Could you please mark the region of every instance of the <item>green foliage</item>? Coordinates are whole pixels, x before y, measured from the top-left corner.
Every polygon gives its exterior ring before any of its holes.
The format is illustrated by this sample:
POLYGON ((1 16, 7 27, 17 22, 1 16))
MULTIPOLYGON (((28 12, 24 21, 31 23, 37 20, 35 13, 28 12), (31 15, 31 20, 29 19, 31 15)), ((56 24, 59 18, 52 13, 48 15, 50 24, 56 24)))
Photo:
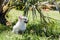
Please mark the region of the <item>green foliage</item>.
POLYGON ((11 30, 10 27, 5 26, 7 25, 0 24, 0 33, 1 33, 7 30, 11 30))

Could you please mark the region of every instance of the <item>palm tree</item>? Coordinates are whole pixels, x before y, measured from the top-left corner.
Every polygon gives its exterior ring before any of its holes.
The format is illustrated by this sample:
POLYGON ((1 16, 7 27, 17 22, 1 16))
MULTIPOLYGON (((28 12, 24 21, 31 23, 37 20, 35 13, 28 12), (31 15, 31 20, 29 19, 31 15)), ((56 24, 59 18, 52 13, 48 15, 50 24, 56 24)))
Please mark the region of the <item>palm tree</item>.
MULTIPOLYGON (((37 13, 36 13, 36 10, 39 12, 40 15, 40 19, 42 23, 43 20, 45 23, 47 23, 45 19, 46 16, 43 15, 43 13, 41 12, 41 10, 39 6, 40 6, 40 2, 41 0, 11 0, 7 2, 7 5, 9 5, 10 6, 4 13, 6 13, 7 10, 10 9, 10 7, 12 7, 12 6, 20 6, 20 5, 24 5, 24 16, 28 16, 28 10, 29 10, 29 7, 32 7, 32 17, 33 17, 33 21, 35 16, 36 16, 37 13), (13 2, 13 1, 15 1, 13 2), (10 4, 10 5, 9 4, 10 4)), ((2 9, 0 9, 1 11, 0 11, 0 14, 4 12, 2 10, 3 10, 3 6, 2 5, 4 3, 5 3, 4 0, 2 1, 2 0, 0 2, 1 5, 0 6, 2 9), (3 2, 3 3, 2 3, 3 2)), ((4 14, 5 17, 5 14, 4 14)))

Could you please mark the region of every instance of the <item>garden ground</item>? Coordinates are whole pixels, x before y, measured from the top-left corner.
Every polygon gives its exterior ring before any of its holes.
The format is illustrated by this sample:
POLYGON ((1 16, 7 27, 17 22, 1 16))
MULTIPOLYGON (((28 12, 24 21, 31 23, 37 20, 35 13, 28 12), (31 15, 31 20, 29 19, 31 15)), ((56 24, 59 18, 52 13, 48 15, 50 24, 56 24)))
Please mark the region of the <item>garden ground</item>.
MULTIPOLYGON (((4 25, 3 24, 0 24, 0 40, 59 40, 59 38, 54 38, 53 37, 52 38, 49 36, 49 37, 43 36, 41 37, 42 36, 36 35, 35 33, 28 33, 27 31, 26 33, 23 34, 15 34, 11 32, 12 31, 12 28, 11 28, 13 26, 12 24, 11 26, 7 27, 4 25), (11 28, 11 29, 10 28, 11 28)), ((60 30, 60 15, 58 11, 42 11, 44 15, 56 19, 58 23, 57 23, 57 26, 56 29, 54 28, 53 30, 55 29, 55 31, 56 33, 60 33, 59 29, 60 30)), ((19 11, 19 10, 12 9, 11 11, 6 14, 7 17, 5 18, 12 23, 14 22, 14 25, 16 23, 17 19, 20 14, 23 14, 23 11, 19 11)), ((31 14, 31 11, 29 11, 29 15, 28 15, 29 17, 28 17, 30 21, 28 22, 31 23, 32 22, 32 14, 31 14)), ((37 20, 39 20, 39 15, 37 11, 37 20)), ((37 23, 37 22, 36 22, 37 23)))

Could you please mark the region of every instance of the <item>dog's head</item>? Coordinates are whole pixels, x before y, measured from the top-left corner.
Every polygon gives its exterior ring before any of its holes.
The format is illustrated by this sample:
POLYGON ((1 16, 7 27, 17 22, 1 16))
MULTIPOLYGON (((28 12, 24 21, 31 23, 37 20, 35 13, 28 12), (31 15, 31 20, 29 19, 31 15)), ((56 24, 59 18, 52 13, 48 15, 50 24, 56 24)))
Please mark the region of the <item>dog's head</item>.
POLYGON ((28 18, 25 16, 19 16, 19 18, 22 22, 27 23, 28 23, 28 18))

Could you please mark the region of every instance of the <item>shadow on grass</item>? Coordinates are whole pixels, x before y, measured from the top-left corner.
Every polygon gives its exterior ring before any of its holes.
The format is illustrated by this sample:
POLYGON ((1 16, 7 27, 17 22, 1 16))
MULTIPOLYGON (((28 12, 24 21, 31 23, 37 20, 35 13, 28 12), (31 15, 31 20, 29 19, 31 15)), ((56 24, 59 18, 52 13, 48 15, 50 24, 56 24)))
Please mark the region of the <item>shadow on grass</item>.
POLYGON ((7 25, 0 24, 0 33, 5 32, 3 31, 9 30, 7 31, 11 30, 11 28, 6 26, 7 25))

